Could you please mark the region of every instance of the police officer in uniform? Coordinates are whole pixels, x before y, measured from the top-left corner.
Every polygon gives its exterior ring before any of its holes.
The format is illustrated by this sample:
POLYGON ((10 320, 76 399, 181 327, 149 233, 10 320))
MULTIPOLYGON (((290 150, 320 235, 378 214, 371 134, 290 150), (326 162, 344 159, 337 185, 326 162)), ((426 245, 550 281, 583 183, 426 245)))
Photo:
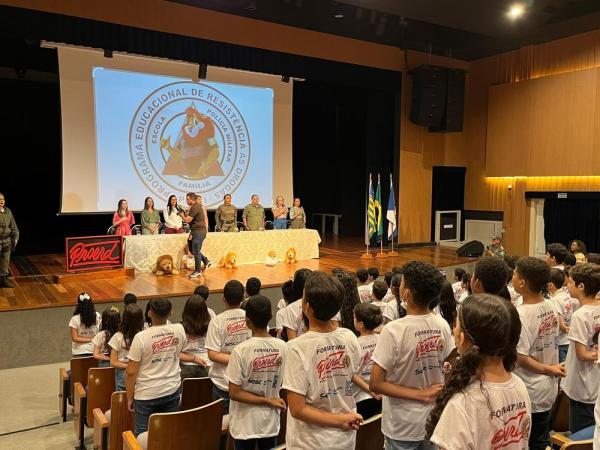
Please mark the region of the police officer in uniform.
POLYGON ((9 264, 11 253, 16 247, 19 237, 19 232, 12 213, 5 205, 5 200, 4 195, 0 192, 0 287, 12 287, 12 284, 8 282, 9 270, 9 264))
POLYGON ((242 216, 245 226, 251 231, 260 231, 264 229, 265 216, 265 212, 263 206, 259 202, 259 196, 255 194, 252 197, 251 203, 244 208, 242 216))
POLYGON ((217 208, 215 215, 216 222, 220 228, 224 232, 230 232, 237 231, 237 210, 235 206, 231 204, 231 195, 227 193, 224 197, 224 203, 217 208))

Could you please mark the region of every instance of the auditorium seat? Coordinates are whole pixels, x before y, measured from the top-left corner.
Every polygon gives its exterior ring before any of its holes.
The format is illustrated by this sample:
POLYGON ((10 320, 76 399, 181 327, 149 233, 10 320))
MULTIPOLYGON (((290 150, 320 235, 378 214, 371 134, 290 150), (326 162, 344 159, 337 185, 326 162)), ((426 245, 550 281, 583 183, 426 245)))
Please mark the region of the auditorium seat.
POLYGON ((212 402, 213 400, 212 394, 213 384, 209 377, 204 377, 200 378, 188 378, 183 380, 182 387, 181 410, 186 410, 204 406, 212 402))
POLYGON ((239 231, 246 231, 247 229, 243 222, 237 222, 237 227, 239 231))
POLYGON ((560 388, 558 394, 558 395, 554 403, 551 416, 551 429, 556 432, 564 432, 569 431, 569 400, 565 393, 560 388))
POLYGON ((355 450, 363 450, 382 449, 384 445, 384 438, 381 429, 381 421, 382 415, 378 414, 368 419, 362 424, 357 432, 355 450))
POLYGON ((67 411, 67 399, 72 405, 74 396, 74 384, 78 382, 82 383, 87 382, 87 377, 88 369, 96 366, 97 364, 96 360, 90 356, 91 357, 76 358, 72 358, 70 362, 70 376, 65 368, 59 368, 59 413, 64 423, 66 421, 67 411))
MULTIPOLYGON (((150 416, 147 435, 141 437, 147 439, 147 450, 179 449, 194 450, 217 450, 220 444, 221 434, 221 418, 223 414, 223 400, 219 399, 205 406, 189 410, 171 413, 157 413, 150 416)), ((141 445, 130 430, 122 433, 123 450, 142 450, 141 445)))
POLYGON ((133 429, 134 425, 134 413, 128 410, 127 400, 125 391, 112 392, 110 407, 110 421, 105 412, 99 408, 93 409, 94 421, 94 427, 93 440, 94 450, 122 450, 123 446, 123 440, 122 435, 124 431, 133 429))
POLYGON ((561 450, 593 450, 593 439, 574 441, 567 436, 559 433, 551 434, 551 443, 555 446, 557 446, 552 448, 558 448, 561 450))
POLYGON ((113 225, 109 227, 106 234, 109 235, 114 235, 116 230, 116 226, 113 225))
POLYGON ((138 224, 133 224, 135 225, 131 225, 131 234, 134 235, 142 235, 142 226, 138 224))
POLYGON ((103 368, 90 368, 88 372, 87 388, 84 388, 83 384, 79 382, 75 383, 74 393, 74 423, 76 435, 80 442, 81 448, 83 448, 84 440, 84 426, 93 427, 94 423, 94 418, 93 411, 96 407, 105 412, 110 408, 111 396, 115 389, 115 369, 111 367, 103 368))

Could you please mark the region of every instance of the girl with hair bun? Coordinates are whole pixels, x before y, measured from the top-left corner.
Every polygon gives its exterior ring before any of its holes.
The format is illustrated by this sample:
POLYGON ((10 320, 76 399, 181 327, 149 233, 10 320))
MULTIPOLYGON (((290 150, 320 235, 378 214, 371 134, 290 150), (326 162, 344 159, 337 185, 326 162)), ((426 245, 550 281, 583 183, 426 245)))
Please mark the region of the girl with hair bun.
POLYGON ((454 366, 441 393, 437 398, 427 422, 426 428, 431 441, 438 448, 448 450, 484 450, 498 448, 506 450, 525 450, 529 448, 528 442, 531 428, 531 406, 526 386, 520 378, 512 373, 517 360, 517 345, 521 332, 521 325, 517 311, 510 303, 490 294, 476 294, 466 298, 458 312, 454 328, 454 336, 460 357, 454 366))
POLYGON ((101 325, 101 318, 100 314, 96 312, 94 304, 90 295, 85 292, 81 292, 78 296, 75 310, 68 324, 71 332, 72 352, 72 356, 92 356, 94 346, 92 340, 99 330, 101 325))

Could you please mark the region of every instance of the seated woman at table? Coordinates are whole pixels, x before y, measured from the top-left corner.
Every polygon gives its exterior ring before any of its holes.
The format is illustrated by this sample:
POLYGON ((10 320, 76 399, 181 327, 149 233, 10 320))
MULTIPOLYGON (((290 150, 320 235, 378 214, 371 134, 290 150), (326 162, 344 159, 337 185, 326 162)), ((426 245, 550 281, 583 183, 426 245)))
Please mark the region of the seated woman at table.
POLYGON ((184 232, 182 219, 178 212, 179 206, 177 202, 177 198, 175 195, 171 195, 168 199, 167 205, 164 209, 163 214, 165 226, 165 234, 178 234, 184 232))
POLYGON ((118 207, 116 212, 114 214, 112 223, 116 228, 114 234, 116 235, 127 236, 132 235, 131 226, 135 224, 135 220, 132 212, 128 211, 128 202, 124 199, 120 199, 118 203, 118 207))
POLYGON ((154 200, 150 197, 146 197, 144 204, 144 208, 141 214, 142 234, 147 235, 154 235, 158 234, 160 222, 160 215, 159 211, 154 208, 154 200))
POLYGON ((290 211, 291 229, 301 229, 306 228, 306 215, 299 198, 295 198, 294 203, 290 211))
POLYGON ((275 206, 273 206, 272 211, 274 219, 273 226, 274 224, 274 229, 287 229, 287 220, 288 208, 284 204, 284 200, 283 196, 277 196, 275 202, 275 206))

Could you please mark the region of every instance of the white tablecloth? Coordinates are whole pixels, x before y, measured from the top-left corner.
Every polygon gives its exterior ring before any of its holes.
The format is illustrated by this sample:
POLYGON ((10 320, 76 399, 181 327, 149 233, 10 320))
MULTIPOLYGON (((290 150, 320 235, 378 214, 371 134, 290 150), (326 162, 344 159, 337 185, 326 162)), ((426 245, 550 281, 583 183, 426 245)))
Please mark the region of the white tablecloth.
MULTIPOLYGON (((272 250, 276 252, 276 258, 282 261, 287 250, 292 246, 296 251, 298 260, 319 258, 319 244, 321 240, 317 231, 310 229, 288 229, 286 230, 251 231, 224 233, 226 232, 209 232, 203 244, 202 251, 214 264, 218 264, 219 260, 229 252, 236 252, 238 264, 264 263, 268 257, 268 253, 272 250)), ((188 234, 164 234, 162 235, 138 235, 128 236, 124 238, 125 267, 132 267, 139 271, 148 272, 152 270, 159 256, 167 254, 172 256, 178 268, 188 239, 188 234)))

